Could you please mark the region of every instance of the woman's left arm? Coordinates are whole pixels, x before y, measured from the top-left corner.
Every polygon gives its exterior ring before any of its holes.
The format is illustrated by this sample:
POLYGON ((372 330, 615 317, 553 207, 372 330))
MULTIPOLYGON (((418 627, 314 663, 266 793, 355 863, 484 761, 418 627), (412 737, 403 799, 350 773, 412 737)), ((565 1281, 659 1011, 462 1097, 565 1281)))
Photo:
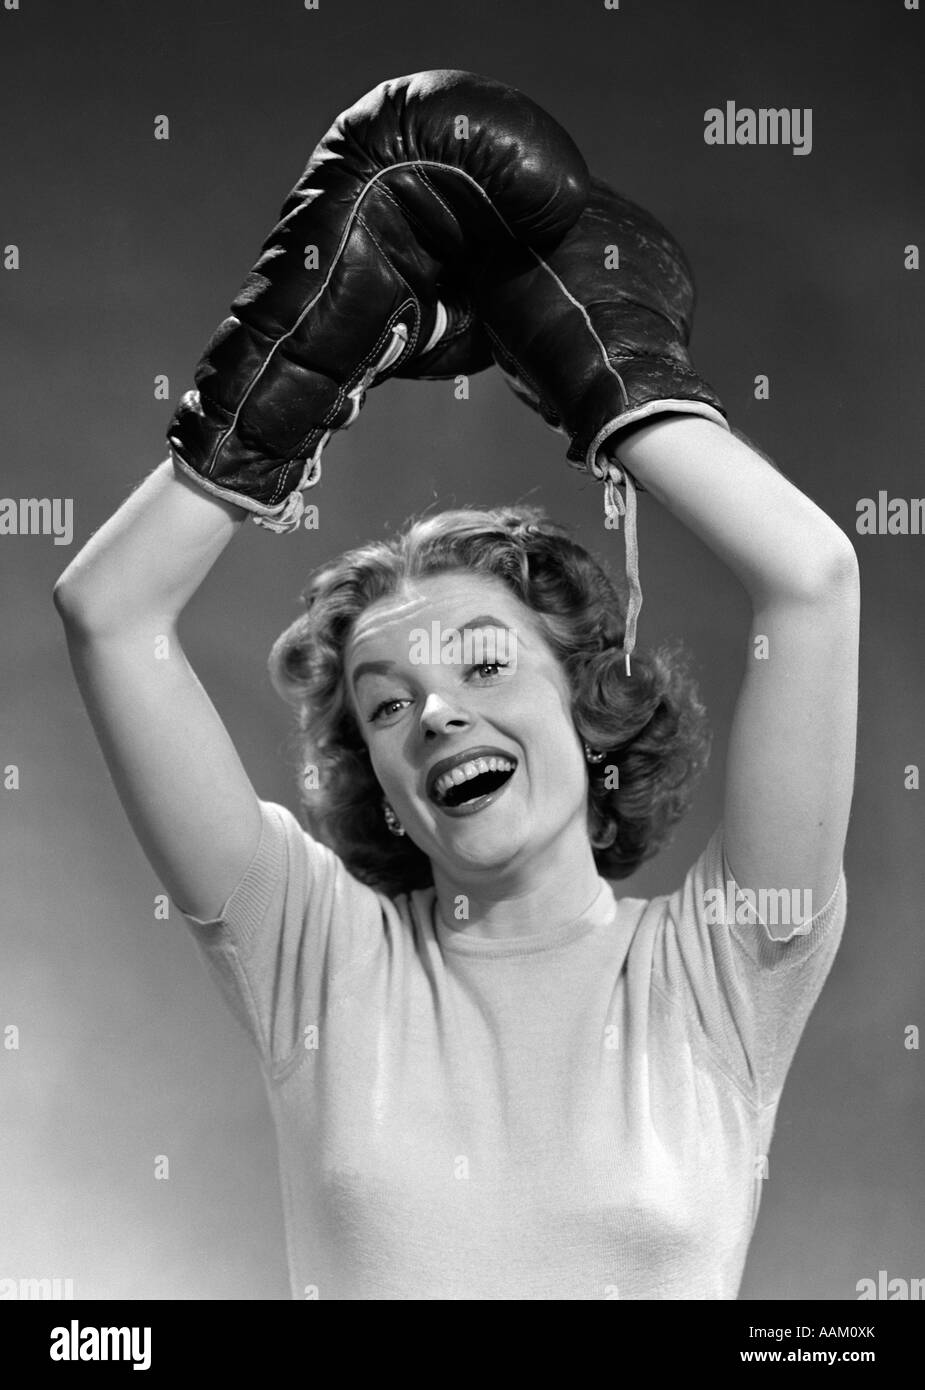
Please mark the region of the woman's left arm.
POLYGON ((854 784, 858 689, 859 578, 856 554, 846 534, 827 515, 743 441, 706 418, 677 414, 662 416, 628 436, 618 448, 618 459, 639 483, 703 541, 737 575, 752 601, 753 617, 745 672, 736 705, 728 747, 723 818, 727 860, 739 886, 754 890, 809 889, 814 912, 823 906, 835 888, 843 854, 854 784))

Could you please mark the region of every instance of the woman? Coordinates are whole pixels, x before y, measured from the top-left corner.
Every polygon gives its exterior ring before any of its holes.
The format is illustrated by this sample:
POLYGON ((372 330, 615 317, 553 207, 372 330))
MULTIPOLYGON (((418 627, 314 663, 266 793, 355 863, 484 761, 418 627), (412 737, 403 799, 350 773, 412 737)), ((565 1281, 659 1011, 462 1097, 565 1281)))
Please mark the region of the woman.
MULTIPOLYGON (((391 545, 372 543, 315 575, 307 612, 274 647, 276 685, 300 709, 303 784, 313 835, 286 808, 260 800, 181 647, 178 618, 255 503, 215 484, 214 452, 198 486, 176 448, 78 554, 55 589, 76 675, 122 801, 149 860, 187 920, 210 968, 259 1050, 277 1133, 293 1298, 464 1299, 735 1298, 753 1229, 781 1087, 806 1020, 832 962, 846 916, 843 853, 852 793, 857 697, 858 579, 853 547, 834 523, 707 407, 692 415, 675 379, 669 396, 588 434, 613 433, 611 461, 689 527, 740 580, 752 604, 752 629, 729 741, 722 821, 677 890, 650 900, 615 897, 609 885, 656 851, 684 810, 707 749, 701 710, 677 657, 636 652, 632 675, 625 668, 634 621, 591 556, 535 511, 451 512, 414 525, 391 545)), ((280 497, 279 469, 259 496, 280 497)), ((345 378, 361 399, 370 375, 345 378)))
POLYGON ((635 433, 620 456, 638 479, 733 568, 751 596, 755 617, 729 742, 723 822, 677 892, 651 901, 616 899, 601 873, 620 878, 658 845, 682 808, 705 745, 695 702, 677 669, 638 655, 631 683, 625 680, 617 599, 584 552, 534 515, 453 513, 421 523, 399 544, 370 546, 318 575, 309 612, 275 647, 276 679, 306 710, 307 800, 318 799, 326 846, 303 831, 289 811, 258 799, 215 711, 187 662, 175 628, 181 612, 245 517, 162 464, 86 545, 56 590, 80 687, 137 836, 261 1052, 278 1136, 294 1298, 734 1298, 741 1278, 783 1077, 838 944, 846 906, 841 862, 853 779, 858 601, 853 551, 836 527, 746 444, 705 420, 667 416, 635 433), (810 892, 813 917, 761 927, 748 912, 715 911, 731 880, 743 888, 810 892), (422 632, 449 636, 472 623, 510 664, 419 661, 422 632), (429 775, 483 758, 494 763, 487 796, 452 808, 429 775), (153 659, 160 635, 169 637, 170 660, 153 659), (766 662, 752 655, 759 634, 771 645, 766 662))

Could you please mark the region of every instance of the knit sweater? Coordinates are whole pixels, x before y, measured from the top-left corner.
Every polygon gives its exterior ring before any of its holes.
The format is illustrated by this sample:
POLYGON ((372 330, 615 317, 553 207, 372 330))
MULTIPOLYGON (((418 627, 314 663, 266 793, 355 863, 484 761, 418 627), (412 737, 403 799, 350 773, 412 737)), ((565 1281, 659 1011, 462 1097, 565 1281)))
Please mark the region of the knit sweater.
POLYGON ((285 807, 261 801, 262 833, 254 858, 217 918, 208 923, 183 912, 203 959, 258 1051, 276 1133, 292 1298, 474 1300, 735 1299, 757 1213, 780 1093, 799 1039, 831 966, 846 917, 844 869, 826 905, 785 939, 773 938, 729 871, 720 824, 676 892, 648 899, 618 898, 602 878, 594 901, 574 919, 515 939, 477 938, 441 918, 433 887, 390 898, 358 881, 336 854, 312 838, 285 807))

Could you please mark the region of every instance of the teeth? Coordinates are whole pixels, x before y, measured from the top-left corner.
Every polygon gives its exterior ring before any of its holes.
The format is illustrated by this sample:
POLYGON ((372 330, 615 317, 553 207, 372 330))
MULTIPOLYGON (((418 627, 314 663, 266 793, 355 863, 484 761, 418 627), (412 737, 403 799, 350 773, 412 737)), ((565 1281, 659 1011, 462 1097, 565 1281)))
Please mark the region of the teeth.
POLYGON ((435 794, 442 798, 451 787, 461 785, 467 781, 491 771, 513 771, 516 763, 504 757, 490 756, 475 759, 456 766, 439 777, 434 786, 435 794))

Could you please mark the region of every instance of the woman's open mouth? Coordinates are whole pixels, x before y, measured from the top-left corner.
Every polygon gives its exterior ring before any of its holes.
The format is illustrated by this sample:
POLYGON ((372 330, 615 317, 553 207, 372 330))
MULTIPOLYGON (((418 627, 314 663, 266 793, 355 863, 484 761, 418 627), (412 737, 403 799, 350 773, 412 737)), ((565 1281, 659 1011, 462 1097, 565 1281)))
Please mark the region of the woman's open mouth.
POLYGON ((491 803, 509 782, 517 767, 517 760, 499 752, 491 751, 465 754, 437 765, 428 778, 428 792, 430 800, 444 812, 453 815, 470 814, 491 803))

